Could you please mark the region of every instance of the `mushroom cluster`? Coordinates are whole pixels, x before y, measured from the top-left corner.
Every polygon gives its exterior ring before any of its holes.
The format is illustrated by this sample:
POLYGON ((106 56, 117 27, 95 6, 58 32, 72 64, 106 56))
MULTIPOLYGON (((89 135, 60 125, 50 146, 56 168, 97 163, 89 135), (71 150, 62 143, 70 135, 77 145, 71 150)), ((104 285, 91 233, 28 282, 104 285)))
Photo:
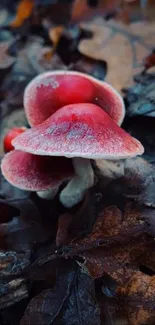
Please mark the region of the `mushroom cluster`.
POLYGON ((24 98, 24 105, 27 118, 31 128, 27 130, 13 139, 12 143, 15 149, 6 155, 3 159, 1 167, 3 175, 13 185, 25 190, 36 191, 43 198, 51 199, 56 194, 61 184, 64 180, 68 181, 67 184, 60 193, 60 201, 65 207, 70 208, 81 201, 84 197, 86 190, 94 184, 94 173, 90 159, 122 159, 140 155, 145 151, 140 142, 120 128, 125 112, 123 101, 121 97, 111 86, 104 82, 99 81, 85 74, 72 71, 54 71, 39 75, 30 82, 25 91, 24 98))

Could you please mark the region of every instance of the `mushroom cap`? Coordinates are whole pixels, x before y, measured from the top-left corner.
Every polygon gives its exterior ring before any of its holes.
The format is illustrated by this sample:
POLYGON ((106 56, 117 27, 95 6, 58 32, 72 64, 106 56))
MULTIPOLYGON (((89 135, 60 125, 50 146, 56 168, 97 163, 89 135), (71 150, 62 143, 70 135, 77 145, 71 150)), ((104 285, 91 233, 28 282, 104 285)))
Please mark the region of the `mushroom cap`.
POLYGON ((4 150, 6 153, 12 150, 14 150, 14 146, 13 148, 11 141, 18 135, 24 132, 26 132, 24 131, 28 128, 24 127, 14 127, 8 131, 5 135, 3 141, 4 150))
POLYGON ((80 103, 93 103, 99 106, 108 113, 113 120, 119 125, 121 124, 124 118, 125 112, 124 103, 122 98, 113 87, 106 83, 98 80, 86 74, 73 71, 63 71, 58 71, 48 72, 41 74, 33 79, 28 85, 25 90, 24 97, 24 106, 28 121, 31 126, 35 126, 39 124, 48 118, 60 108, 66 105, 80 103))
POLYGON ((109 115, 96 105, 92 104, 81 103, 79 104, 67 105, 57 111, 49 118, 39 125, 31 129, 16 137, 12 142, 16 149, 18 149, 39 155, 63 156, 68 157, 80 157, 94 159, 118 159, 137 156, 143 153, 144 149, 140 142, 131 136, 117 125, 109 116, 109 115))
POLYGON ((6 154, 2 160, 1 169, 2 169, 2 173, 7 180, 13 185, 19 188, 24 190, 35 191, 42 191, 53 188, 57 187, 61 184, 63 180, 71 178, 74 174, 73 168, 71 160, 63 157, 54 157, 40 156, 34 155, 18 150, 14 150, 7 154, 6 154))

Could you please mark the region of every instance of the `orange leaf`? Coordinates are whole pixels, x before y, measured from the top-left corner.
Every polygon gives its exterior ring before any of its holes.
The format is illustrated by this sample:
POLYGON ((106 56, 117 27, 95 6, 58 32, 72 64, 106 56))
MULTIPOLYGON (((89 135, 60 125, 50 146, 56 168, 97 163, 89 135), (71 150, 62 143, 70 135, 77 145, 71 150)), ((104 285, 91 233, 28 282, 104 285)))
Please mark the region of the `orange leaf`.
POLYGON ((64 27, 60 25, 53 28, 50 28, 49 31, 49 37, 50 39, 53 43, 53 47, 51 53, 51 58, 54 53, 56 49, 58 44, 63 32, 64 28, 64 27))
POLYGON ((64 27, 60 25, 58 26, 57 26, 53 28, 52 27, 49 31, 49 36, 53 43, 56 44, 57 44, 61 36, 64 29, 64 27))
POLYGON ((31 16, 34 5, 34 1, 32 0, 21 0, 17 8, 16 18, 15 16, 15 18, 11 24, 11 25, 13 28, 17 28, 21 26, 25 20, 29 18, 31 16))

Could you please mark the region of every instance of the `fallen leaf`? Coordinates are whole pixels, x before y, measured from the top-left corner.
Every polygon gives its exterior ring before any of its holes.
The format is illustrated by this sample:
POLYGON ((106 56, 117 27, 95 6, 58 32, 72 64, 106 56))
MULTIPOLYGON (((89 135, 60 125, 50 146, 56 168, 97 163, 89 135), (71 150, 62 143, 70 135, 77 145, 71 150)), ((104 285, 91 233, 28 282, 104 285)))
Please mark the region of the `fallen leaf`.
POLYGON ((147 56, 144 60, 144 65, 145 69, 148 69, 154 66, 155 66, 155 51, 153 50, 151 54, 147 56))
MULTIPOLYGON (((123 214, 116 206, 110 206, 104 209, 98 218, 91 233, 84 238, 79 240, 75 239, 68 246, 64 246, 61 250, 60 256, 69 257, 79 256, 84 262, 81 266, 84 271, 89 273, 93 278, 99 278, 106 274, 110 276, 121 285, 125 284, 130 278, 135 270, 138 270, 140 265, 146 265, 147 261, 145 254, 154 247, 154 241, 152 237, 150 237, 148 224, 150 215, 150 210, 137 207, 132 204, 127 204, 123 214)), ((152 217, 154 215, 152 211, 152 217)))
POLYGON ((79 44, 78 48, 81 53, 86 56, 100 60, 103 60, 107 62, 108 66, 106 81, 111 84, 119 91, 123 88, 128 86, 132 83, 132 79, 133 75, 143 70, 142 62, 146 56, 150 53, 154 46, 155 28, 154 22, 148 22, 146 23, 142 22, 132 23, 127 26, 122 23, 116 22, 112 20, 110 21, 105 21, 99 18, 98 18, 92 23, 86 23, 81 25, 94 33, 93 38, 88 40, 82 40, 79 44))
POLYGON ((0 12, 0 27, 3 27, 7 25, 12 19, 12 14, 10 9, 10 11, 5 8, 2 6, 0 12))
POLYGON ((129 251, 127 247, 125 246, 124 248, 120 249, 119 248, 115 249, 111 246, 111 250, 107 250, 100 248, 95 248, 97 249, 87 251, 83 253, 79 253, 79 257, 83 258, 84 264, 82 267, 82 269, 94 278, 100 278, 106 274, 107 274, 112 277, 112 279, 117 281, 118 284, 121 284, 126 283, 131 276, 133 272, 136 268, 136 265, 132 265, 132 263, 129 263, 129 251))
POLYGON ((77 21, 82 20, 88 18, 92 18, 90 17, 100 13, 104 14, 110 12, 108 11, 116 10, 116 9, 121 3, 121 1, 119 0, 105 0, 103 3, 103 0, 98 0, 94 6, 92 5, 91 4, 91 0, 90 1, 86 0, 75 0, 72 7, 72 19, 73 21, 77 21))
POLYGON ((53 44, 52 52, 54 52, 61 37, 64 29, 64 27, 60 25, 60 26, 53 27, 49 29, 49 37, 53 44))
POLYGON ((125 208, 123 213, 115 206, 109 206, 104 209, 103 210, 98 217, 94 225, 91 233, 86 237, 82 239, 72 241, 72 243, 67 246, 65 252, 65 245, 63 250, 62 248, 62 254, 65 256, 71 256, 78 255, 78 253, 99 247, 109 247, 110 245, 114 245, 119 244, 123 245, 127 243, 132 239, 137 238, 148 230, 148 226, 145 222, 143 216, 143 211, 137 207, 133 208, 132 204, 128 204, 125 208))
POLYGON ((64 214, 59 217, 58 224, 58 228, 56 236, 56 243, 57 247, 62 246, 60 245, 64 245, 66 244, 70 241, 68 237, 68 230, 72 220, 72 215, 68 213, 64 214))
POLYGON ((99 60, 97 60, 85 57, 86 56, 82 56, 78 61, 72 64, 72 62, 69 66, 69 69, 85 73, 91 75, 95 78, 99 79, 100 80, 104 80, 106 73, 106 65, 103 61, 99 60))
POLYGON ((1 283, 0 290, 0 309, 4 310, 4 308, 7 308, 13 305, 14 305, 20 301, 28 298, 28 290, 26 282, 24 278, 18 278, 16 279, 4 284, 3 286, 1 283))
MULTIPOLYGON (((149 236, 145 234, 139 234, 139 238, 132 238, 131 242, 125 243, 122 245, 116 243, 110 245, 106 248, 102 247, 91 250, 87 250, 84 252, 79 253, 79 255, 84 261, 84 269, 86 268, 88 273, 95 278, 99 278, 103 276, 108 274, 112 279, 116 281, 117 284, 125 285, 132 275, 135 270, 139 270, 140 265, 146 266, 148 265, 152 265, 152 258, 149 264, 146 255, 147 255, 149 250, 150 252, 154 246, 153 239, 149 236)), ((154 269, 153 267, 152 273, 154 269)))
POLYGON ((49 232, 44 228, 42 223, 38 220, 38 222, 33 220, 23 220, 23 218, 19 216, 18 217, 14 217, 8 222, 4 222, 0 224, 0 247, 3 249, 12 249, 16 251, 24 250, 28 249, 30 250, 34 249, 34 247, 40 243, 46 242, 50 236, 50 230, 49 232))
MULTIPOLYGON (((155 117, 155 93, 154 88, 155 74, 153 73, 146 73, 139 75, 135 76, 134 81, 134 85, 128 89, 125 90, 125 100, 127 104, 127 115, 130 116, 141 115, 146 116, 155 117)), ((152 61, 147 62, 147 66, 152 64, 153 65, 153 58, 155 58, 155 54, 154 53, 150 59, 148 58, 149 61, 151 59, 152 61)))
POLYGON ((0 277, 2 279, 12 278, 16 276, 21 274, 23 271, 27 269, 27 268, 30 264, 30 251, 21 252, 19 253, 12 251, 0 251, 0 268, 1 272, 0 277))
POLYGON ((127 312, 129 325, 141 325, 145 324, 150 325, 154 324, 155 320, 154 306, 155 298, 155 276, 149 276, 140 272, 135 272, 128 282, 122 287, 117 288, 117 294, 119 295, 118 299, 122 299, 124 302, 125 308, 127 312))
POLYGON ((144 116, 135 116, 131 118, 126 118, 123 124, 123 128, 134 137, 138 139, 141 142, 145 149, 143 156, 143 158, 149 162, 154 164, 155 160, 155 141, 154 122, 154 117, 144 116))
POLYGON ((86 39, 91 37, 92 35, 91 31, 89 31, 80 27, 79 25, 75 24, 68 24, 63 30, 61 36, 58 41, 57 44, 56 49, 56 53, 58 54, 62 61, 64 63, 70 67, 71 65, 76 63, 76 62, 82 58, 82 56, 79 52, 77 48, 78 44, 81 39, 86 39))
POLYGON ((61 70, 66 68, 59 57, 55 52, 54 54, 54 49, 49 47, 43 46, 40 44, 37 45, 39 46, 33 45, 35 46, 32 45, 28 52, 28 57, 31 64, 33 68, 36 72, 38 75, 38 73, 42 73, 46 71, 57 69, 59 69, 61 70))
POLYGON ((31 16, 34 5, 34 1, 32 0, 21 0, 18 5, 17 10, 16 16, 12 23, 11 24, 10 23, 11 27, 16 28, 20 27, 26 19, 27 19, 31 16))
POLYGON ((125 169, 124 178, 121 184, 125 186, 122 189, 126 197, 131 198, 139 202, 140 203, 150 207, 155 207, 155 199, 154 195, 155 187, 155 166, 142 158, 137 157, 131 160, 130 159, 126 160, 124 168, 125 169))
POLYGON ((71 286, 76 274, 74 268, 70 269, 70 272, 69 270, 64 268, 60 273, 60 269, 58 274, 57 277, 57 281, 56 285, 53 290, 50 289, 42 292, 37 296, 33 298, 29 304, 21 321, 21 325, 34 324, 43 325, 48 324, 54 321, 55 319, 59 314, 63 305, 70 293, 71 286))
MULTIPOLYGON (((16 64, 15 63, 12 73, 13 71, 13 75, 18 75, 26 77, 28 76, 32 79, 37 73, 33 68, 32 64, 30 62, 29 57, 29 53, 35 46, 37 50, 43 47, 44 40, 41 37, 33 35, 30 35, 29 37, 24 44, 23 44, 19 42, 19 48, 17 45, 16 53, 17 57, 16 64)), ((29 81, 28 79, 27 84, 29 81)))
POLYGON ((69 325, 75 324, 76 325, 83 325, 87 324, 92 325, 100 325, 100 314, 99 310, 98 305, 95 299, 94 288, 94 284, 92 278, 86 274, 82 274, 77 267, 74 266, 69 268, 66 273, 61 270, 61 273, 58 273, 57 280, 56 284, 53 290, 51 289, 41 292, 39 295, 32 299, 27 308, 24 316, 21 322, 21 325, 34 324, 37 322, 38 325, 42 325, 51 324, 57 325, 61 323, 69 325))
POLYGON ((28 296, 28 289, 27 287, 25 277, 24 279, 23 274, 26 270, 30 264, 30 251, 20 252, 8 251, 4 251, 0 250, 0 268, 1 272, 0 279, 0 309, 3 309, 10 306, 15 304, 21 300, 27 298, 28 296))
POLYGON ((100 183, 102 183, 102 187, 103 189, 112 181, 116 179, 118 179, 124 176, 124 161, 122 160, 113 161, 107 160, 97 159, 99 160, 95 160, 94 167, 95 173, 98 178, 100 183))
POLYGON ((10 67, 15 63, 16 59, 12 56, 8 54, 9 47, 11 46, 12 42, 8 41, 9 42, 1 42, 0 45, 0 69, 1 71, 10 67))
POLYGON ((0 202, 0 224, 2 223, 6 223, 10 221, 13 217, 15 214, 16 212, 17 214, 16 208, 14 208, 8 205, 3 202, 0 202))
MULTIPOLYGON (((64 309, 62 313, 62 319, 65 325, 72 325, 74 324, 79 325, 86 325, 84 324, 93 325, 100 325, 100 312, 99 307, 96 300, 95 294, 94 281, 89 275, 82 273, 79 271, 73 286, 72 287, 70 295, 64 305, 64 309)), ((60 324, 59 321, 55 324, 60 324)))

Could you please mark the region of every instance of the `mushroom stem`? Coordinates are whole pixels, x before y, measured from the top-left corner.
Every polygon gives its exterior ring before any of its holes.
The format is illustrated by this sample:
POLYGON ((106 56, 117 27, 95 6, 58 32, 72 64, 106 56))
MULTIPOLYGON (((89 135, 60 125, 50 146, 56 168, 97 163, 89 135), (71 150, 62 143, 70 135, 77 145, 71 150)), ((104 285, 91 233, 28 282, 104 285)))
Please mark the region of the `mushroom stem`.
POLYGON ((59 187, 54 187, 56 188, 52 188, 48 190, 42 191, 37 191, 37 195, 41 198, 43 199, 50 200, 54 198, 58 191, 59 187))
POLYGON ((74 166, 75 176, 67 185, 62 191, 60 194, 60 201, 65 207, 70 208, 72 207, 81 201, 84 197, 86 190, 91 187, 94 183, 94 172, 91 163, 89 159, 80 158, 76 157, 77 158, 72 158, 73 166, 74 166))

